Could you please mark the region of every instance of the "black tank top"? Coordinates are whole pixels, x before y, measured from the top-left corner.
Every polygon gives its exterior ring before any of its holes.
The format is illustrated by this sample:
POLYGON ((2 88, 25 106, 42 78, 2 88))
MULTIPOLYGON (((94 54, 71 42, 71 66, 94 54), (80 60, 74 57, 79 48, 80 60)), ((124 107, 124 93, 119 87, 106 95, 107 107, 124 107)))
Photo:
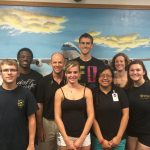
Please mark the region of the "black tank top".
POLYGON ((84 88, 84 93, 82 98, 77 100, 71 100, 66 98, 64 93, 62 89, 61 89, 64 96, 64 99, 61 104, 62 114, 62 120, 64 124, 66 132, 68 136, 77 137, 79 137, 83 131, 87 118, 86 107, 85 90, 84 88))

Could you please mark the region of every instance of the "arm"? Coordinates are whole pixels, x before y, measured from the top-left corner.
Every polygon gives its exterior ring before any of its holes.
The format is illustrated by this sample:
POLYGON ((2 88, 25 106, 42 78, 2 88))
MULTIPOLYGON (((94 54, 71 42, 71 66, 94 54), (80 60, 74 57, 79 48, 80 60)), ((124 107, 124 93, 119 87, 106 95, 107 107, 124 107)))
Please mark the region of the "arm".
POLYGON ((103 143, 104 139, 101 132, 100 128, 96 119, 94 119, 93 128, 93 130, 95 134, 98 139, 99 143, 103 143))
POLYGON ((116 147, 120 142, 124 133, 127 126, 128 121, 129 117, 129 108, 126 108, 122 109, 122 116, 119 129, 117 134, 111 141, 113 147, 116 147))
POLYGON ((111 146, 108 140, 104 139, 103 135, 102 135, 100 127, 96 119, 94 119, 93 128, 93 130, 99 142, 102 146, 103 148, 107 148, 110 149, 111 147, 111 146))
POLYGON ((36 123, 35 114, 30 114, 32 115, 28 116, 28 121, 29 135, 29 143, 27 149, 28 150, 34 150, 35 149, 34 146, 35 135, 36 129, 36 123))
POLYGON ((58 89, 55 94, 54 110, 55 117, 55 121, 59 130, 61 134, 62 135, 67 147, 69 148, 67 149, 71 149, 75 150, 75 148, 72 141, 70 140, 65 130, 65 129, 61 116, 62 115, 61 108, 61 103, 63 99, 63 95, 61 90, 59 89, 58 89))
POLYGON ((94 119, 94 113, 93 102, 93 98, 92 93, 90 89, 86 88, 85 93, 86 102, 87 112, 87 119, 82 133, 79 138, 75 141, 75 146, 78 147, 81 145, 82 145, 82 144, 89 132, 93 123, 94 119))
POLYGON ((43 122, 42 118, 44 117, 42 117, 43 111, 43 103, 38 103, 38 105, 39 109, 36 111, 37 125, 37 129, 39 141, 42 142, 45 140, 45 135, 43 127, 43 122))

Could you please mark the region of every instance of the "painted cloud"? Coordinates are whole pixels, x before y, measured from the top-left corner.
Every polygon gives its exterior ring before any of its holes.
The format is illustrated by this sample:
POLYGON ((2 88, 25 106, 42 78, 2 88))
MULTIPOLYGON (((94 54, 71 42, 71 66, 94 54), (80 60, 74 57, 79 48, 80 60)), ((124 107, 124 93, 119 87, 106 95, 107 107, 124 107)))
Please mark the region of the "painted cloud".
POLYGON ((100 32, 89 32, 94 38, 94 43, 98 45, 103 45, 111 48, 115 48, 116 50, 116 52, 121 52, 125 50, 129 50, 133 48, 136 48, 142 46, 150 46, 150 38, 140 38, 139 34, 133 34, 121 36, 114 36, 116 35, 110 36, 102 36, 100 32))
POLYGON ((66 20, 66 18, 62 16, 54 16, 46 15, 39 13, 32 12, 18 9, 0 9, 0 26, 4 29, 8 29, 11 31, 8 33, 12 34, 16 32, 23 33, 25 32, 30 33, 44 33, 42 34, 49 33, 57 33, 61 31, 64 27, 62 25, 66 20))

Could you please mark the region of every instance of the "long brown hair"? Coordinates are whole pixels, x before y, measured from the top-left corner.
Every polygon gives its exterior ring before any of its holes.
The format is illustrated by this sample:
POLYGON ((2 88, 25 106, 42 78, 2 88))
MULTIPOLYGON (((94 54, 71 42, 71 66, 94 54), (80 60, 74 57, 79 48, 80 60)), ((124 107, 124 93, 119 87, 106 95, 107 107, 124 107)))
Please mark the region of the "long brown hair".
POLYGON ((115 62, 116 58, 120 56, 122 56, 124 58, 125 64, 125 69, 126 71, 128 66, 130 62, 130 61, 127 55, 123 53, 117 53, 112 59, 111 65, 114 71, 116 71, 115 62))
POLYGON ((145 73, 143 77, 145 81, 148 81, 150 79, 148 77, 146 68, 142 60, 137 59, 132 61, 131 62, 128 67, 127 74, 128 72, 128 82, 126 88, 132 88, 133 86, 133 81, 130 77, 129 75, 129 71, 130 67, 134 64, 139 64, 142 68, 145 73))

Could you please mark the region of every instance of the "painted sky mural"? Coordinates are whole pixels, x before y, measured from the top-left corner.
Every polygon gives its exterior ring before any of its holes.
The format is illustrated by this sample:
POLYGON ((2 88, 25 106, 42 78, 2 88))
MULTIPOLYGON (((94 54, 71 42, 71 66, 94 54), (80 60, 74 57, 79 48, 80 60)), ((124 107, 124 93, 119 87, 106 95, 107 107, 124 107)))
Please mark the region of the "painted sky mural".
MULTIPOLYGON (((131 58, 150 59, 150 20, 149 18, 150 14, 150 10, 135 10, 113 9, 108 9, 76 8, 70 8, 48 7, 17 6, 0 6, 0 52, 0 58, 16 58, 18 50, 24 47, 27 47, 33 50, 34 57, 39 59, 45 59, 49 58, 52 53, 56 51, 63 51, 67 56, 71 57, 76 57, 80 54, 78 47, 78 37, 82 34, 86 32, 90 33, 94 38, 94 48, 92 53, 95 57, 100 58, 111 59, 116 53, 120 52, 124 52, 131 58)), ((146 66, 149 67, 149 61, 145 61, 146 66)))

